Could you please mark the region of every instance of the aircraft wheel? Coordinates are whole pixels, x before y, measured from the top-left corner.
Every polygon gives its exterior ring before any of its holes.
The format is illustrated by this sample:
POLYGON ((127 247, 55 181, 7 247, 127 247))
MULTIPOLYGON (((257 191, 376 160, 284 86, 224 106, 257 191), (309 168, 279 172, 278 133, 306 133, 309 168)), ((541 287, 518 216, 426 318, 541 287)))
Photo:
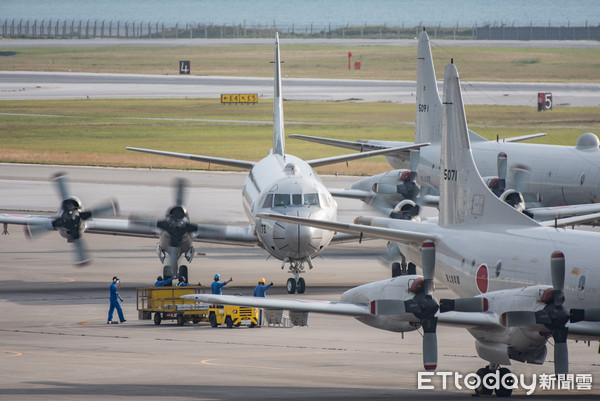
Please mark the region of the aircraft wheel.
POLYGON ((306 288, 306 284, 304 279, 303 278, 299 278, 297 286, 297 292, 298 294, 302 294, 305 292, 306 288))
POLYGON ((177 317, 177 324, 178 326, 182 326, 186 323, 186 319, 184 315, 182 314, 178 314, 177 317))
POLYGON ((231 316, 227 316, 225 320, 225 323, 228 328, 233 328, 233 322, 231 316))
POLYGON ((401 265, 399 262, 395 262, 393 263, 392 264, 392 278, 396 277, 401 276, 402 272, 401 271, 401 265))
POLYGON ((162 320, 160 313, 155 313, 154 316, 154 324, 156 325, 160 325, 162 320))
POLYGON ((214 313, 211 313, 209 316, 209 321, 212 327, 214 328, 218 326, 216 316, 214 313))
POLYGON ((490 371, 487 367, 485 367, 477 370, 476 374, 479 376, 482 382, 479 388, 475 389, 475 394, 477 397, 481 395, 490 395, 493 393, 493 389, 490 389, 485 386, 484 387, 483 380, 484 376, 491 372, 490 371))
POLYGON ((288 294, 292 294, 295 293, 296 289, 296 281, 294 278, 290 278, 287 280, 286 287, 288 294))
POLYGON ((186 265, 181 265, 179 268, 178 274, 177 276, 178 278, 182 276, 184 276, 187 282, 189 283, 188 268, 188 266, 186 265))
POLYGON ((512 388, 511 388, 514 384, 514 382, 513 378, 510 378, 506 379, 506 384, 509 385, 509 388, 503 386, 502 382, 504 381, 502 380, 506 375, 510 373, 510 370, 506 368, 500 368, 499 371, 500 375, 500 380, 501 380, 499 388, 495 390, 497 398, 498 397, 505 397, 503 398, 509 397, 512 393, 512 388))
POLYGON ((407 274, 410 275, 416 275, 416 265, 414 263, 410 262, 409 261, 407 268, 407 274))

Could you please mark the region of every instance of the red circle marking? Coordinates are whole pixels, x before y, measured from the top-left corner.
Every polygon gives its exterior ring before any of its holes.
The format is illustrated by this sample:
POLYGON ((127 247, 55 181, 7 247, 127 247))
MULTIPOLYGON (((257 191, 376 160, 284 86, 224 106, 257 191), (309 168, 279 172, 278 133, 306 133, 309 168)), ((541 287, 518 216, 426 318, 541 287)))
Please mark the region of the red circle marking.
POLYGON ((478 268, 476 275, 476 281, 477 287, 481 293, 486 293, 488 289, 488 267, 484 264, 478 268))

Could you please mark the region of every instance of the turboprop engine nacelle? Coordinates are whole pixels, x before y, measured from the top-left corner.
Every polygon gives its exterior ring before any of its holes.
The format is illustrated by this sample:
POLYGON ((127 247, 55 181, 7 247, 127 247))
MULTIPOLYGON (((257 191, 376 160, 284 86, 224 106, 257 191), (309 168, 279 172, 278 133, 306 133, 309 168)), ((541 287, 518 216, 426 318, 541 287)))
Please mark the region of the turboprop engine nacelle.
POLYGON ((421 327, 420 319, 412 313, 407 311, 407 303, 411 303, 416 295, 423 292, 423 277, 419 275, 406 275, 363 285, 344 292, 341 298, 341 302, 364 303, 370 305, 372 316, 356 318, 363 323, 379 329, 397 332, 407 332, 414 331, 421 327))

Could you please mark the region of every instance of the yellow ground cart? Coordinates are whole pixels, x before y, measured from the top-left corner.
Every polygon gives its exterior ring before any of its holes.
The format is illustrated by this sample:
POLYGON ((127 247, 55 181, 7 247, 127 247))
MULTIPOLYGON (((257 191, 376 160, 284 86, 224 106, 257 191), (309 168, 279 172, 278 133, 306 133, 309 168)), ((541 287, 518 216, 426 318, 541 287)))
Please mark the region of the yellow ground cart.
POLYGON ((256 327, 259 323, 259 309, 260 308, 228 305, 211 305, 209 311, 209 321, 212 327, 216 327, 221 324, 225 324, 229 328, 243 326, 256 327))
POLYGON ((192 300, 187 300, 181 299, 181 296, 191 294, 203 294, 206 288, 202 286, 183 286, 181 287, 151 287, 137 288, 136 292, 138 316, 140 320, 149 320, 153 317, 155 325, 160 325, 163 320, 176 320, 179 326, 183 326, 186 322, 190 321, 194 323, 205 322, 209 322, 209 311, 210 305, 192 300))

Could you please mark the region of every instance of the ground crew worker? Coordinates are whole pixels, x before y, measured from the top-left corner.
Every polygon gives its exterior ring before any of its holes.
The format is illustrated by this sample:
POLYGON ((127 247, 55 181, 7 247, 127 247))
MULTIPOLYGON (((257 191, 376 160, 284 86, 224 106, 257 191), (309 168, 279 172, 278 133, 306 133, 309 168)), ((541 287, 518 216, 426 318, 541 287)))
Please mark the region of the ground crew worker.
POLYGON ((180 275, 179 280, 178 286, 187 286, 189 285, 185 277, 186 276, 181 276, 180 275))
POLYGON ((124 317, 122 309, 118 300, 123 301, 118 292, 118 290, 120 287, 120 281, 118 277, 114 276, 111 283, 110 288, 110 308, 109 308, 107 324, 113 323, 112 320, 114 311, 116 308, 119 318, 120 322, 123 323, 126 321, 124 317))
POLYGON ((168 285, 173 281, 175 277, 170 277, 169 279, 165 280, 164 281, 162 276, 158 276, 154 286, 157 287, 163 287, 168 285))
MULTIPOLYGON (((273 282, 272 281, 269 285, 265 285, 265 280, 264 278, 260 278, 258 282, 258 284, 254 289, 254 294, 253 292, 254 297, 266 297, 266 291, 273 286, 273 282)), ((260 309, 259 316, 258 325, 261 326, 263 321, 263 309, 260 309)))
POLYGON ((265 280, 264 278, 260 278, 259 282, 258 280, 258 284, 254 289, 254 297, 266 297, 266 291, 273 285, 272 281, 269 285, 265 285, 265 280))
POLYGON ((222 295, 222 293, 221 288, 228 284, 230 282, 232 282, 232 278, 224 282, 220 282, 220 276, 219 274, 215 274, 213 283, 211 285, 212 294, 221 295, 222 295))

